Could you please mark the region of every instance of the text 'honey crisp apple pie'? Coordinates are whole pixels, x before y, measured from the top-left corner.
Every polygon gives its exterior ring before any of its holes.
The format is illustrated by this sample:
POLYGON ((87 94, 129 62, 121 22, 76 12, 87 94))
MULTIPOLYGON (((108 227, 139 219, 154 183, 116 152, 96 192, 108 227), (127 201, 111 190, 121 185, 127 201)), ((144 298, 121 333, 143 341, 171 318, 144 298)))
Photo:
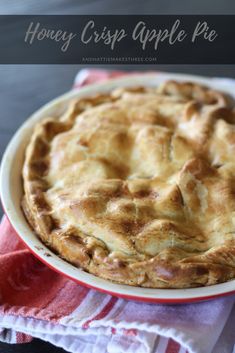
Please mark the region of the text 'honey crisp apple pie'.
POLYGON ((224 94, 195 83, 168 81, 158 88, 137 87, 115 89, 110 93, 72 100, 61 117, 48 117, 37 124, 27 147, 23 171, 24 195, 22 203, 24 212, 31 226, 44 243, 64 259, 92 274, 119 283, 150 288, 181 288, 211 285, 235 278, 235 113, 232 100, 224 94))

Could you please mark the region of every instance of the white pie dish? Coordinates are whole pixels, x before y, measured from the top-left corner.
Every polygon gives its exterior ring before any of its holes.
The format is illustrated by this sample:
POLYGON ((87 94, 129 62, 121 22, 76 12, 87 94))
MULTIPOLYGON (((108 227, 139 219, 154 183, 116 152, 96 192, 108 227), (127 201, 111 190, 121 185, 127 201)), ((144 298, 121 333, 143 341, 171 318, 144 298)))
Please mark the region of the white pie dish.
POLYGON ((72 91, 54 100, 47 104, 31 116, 14 135, 7 148, 3 157, 1 168, 0 181, 0 190, 3 207, 12 225, 18 234, 30 250, 42 261, 55 270, 68 277, 84 285, 118 296, 124 297, 129 299, 153 302, 162 302, 166 303, 187 302, 203 300, 223 295, 235 293, 235 280, 224 283, 206 287, 183 289, 154 289, 135 287, 113 283, 90 274, 73 266, 60 258, 46 247, 35 234, 28 224, 21 209, 20 205, 22 193, 22 186, 21 173, 24 156, 24 151, 27 144, 33 128, 36 122, 50 115, 60 114, 64 108, 65 102, 69 100, 73 97, 80 97, 90 95, 99 92, 106 92, 121 86, 131 86, 140 85, 155 86, 168 79, 195 81, 227 92, 235 97, 229 85, 222 81, 202 77, 177 74, 167 74, 157 73, 153 74, 135 75, 117 79, 110 80, 104 83, 90 85, 76 91, 72 91))

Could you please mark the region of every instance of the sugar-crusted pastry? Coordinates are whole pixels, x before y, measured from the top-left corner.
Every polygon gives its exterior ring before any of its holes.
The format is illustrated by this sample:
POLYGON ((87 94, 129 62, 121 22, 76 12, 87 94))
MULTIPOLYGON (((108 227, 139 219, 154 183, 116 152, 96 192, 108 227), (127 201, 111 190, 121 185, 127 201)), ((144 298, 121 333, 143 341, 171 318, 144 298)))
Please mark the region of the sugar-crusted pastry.
POLYGON ((109 93, 71 101, 62 117, 49 117, 37 124, 27 147, 23 171, 24 195, 22 205, 27 219, 34 230, 44 243, 69 262, 97 276, 120 283, 137 286, 157 288, 180 288, 204 286, 227 281, 235 277, 235 116, 232 100, 221 93, 195 83, 169 81, 157 88, 138 87, 117 89, 109 93))

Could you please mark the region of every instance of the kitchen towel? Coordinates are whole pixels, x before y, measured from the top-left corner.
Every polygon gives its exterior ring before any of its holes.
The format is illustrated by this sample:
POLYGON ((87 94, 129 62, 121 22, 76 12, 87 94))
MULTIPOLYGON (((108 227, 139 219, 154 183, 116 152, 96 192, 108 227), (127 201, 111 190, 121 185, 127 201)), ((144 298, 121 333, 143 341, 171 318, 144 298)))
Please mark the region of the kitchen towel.
MULTIPOLYGON (((233 353, 235 338, 235 296, 230 296, 199 303, 175 305, 150 304, 124 300, 83 287, 55 272, 36 259, 24 245, 13 229, 5 215, 0 226, 0 340, 11 343, 22 343, 29 342, 35 337, 48 341, 73 353, 199 353, 233 353)), ((75 88, 98 81, 118 76, 123 73, 98 70, 82 70, 75 79, 75 88)))

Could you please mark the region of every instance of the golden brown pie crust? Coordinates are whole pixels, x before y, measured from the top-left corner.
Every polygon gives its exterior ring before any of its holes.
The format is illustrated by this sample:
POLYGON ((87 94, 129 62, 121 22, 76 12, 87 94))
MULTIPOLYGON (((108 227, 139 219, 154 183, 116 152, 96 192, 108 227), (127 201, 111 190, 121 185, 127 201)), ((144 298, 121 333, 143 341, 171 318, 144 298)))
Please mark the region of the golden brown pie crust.
POLYGON ((159 88, 136 87, 116 89, 110 93, 71 101, 62 117, 50 117, 37 124, 28 145, 23 170, 24 195, 22 203, 26 217, 34 230, 44 243, 69 262, 97 276, 120 283, 137 286, 157 288, 180 288, 210 285, 235 278, 235 116, 232 100, 219 92, 195 83, 168 81, 159 88))

